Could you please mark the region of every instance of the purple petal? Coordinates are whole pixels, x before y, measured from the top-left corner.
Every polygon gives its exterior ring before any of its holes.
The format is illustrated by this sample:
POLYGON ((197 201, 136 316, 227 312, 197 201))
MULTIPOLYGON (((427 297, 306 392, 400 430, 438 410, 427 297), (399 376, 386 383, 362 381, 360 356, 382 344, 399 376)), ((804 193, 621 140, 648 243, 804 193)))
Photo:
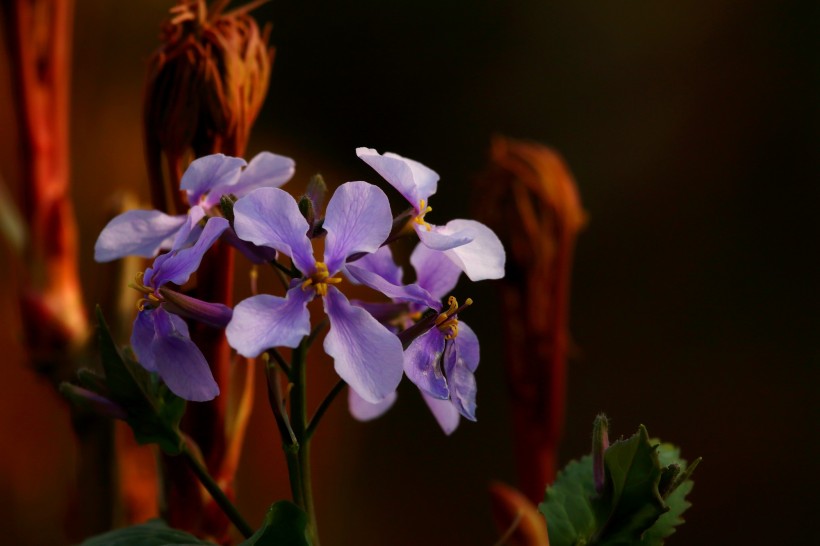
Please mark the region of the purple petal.
POLYGON ((95 252, 94 259, 98 262, 105 262, 131 255, 149 258, 154 257, 161 248, 169 248, 175 234, 185 222, 186 216, 171 216, 155 210, 131 210, 119 215, 111 220, 101 232, 95 244, 95 252))
POLYGON ((403 273, 402 267, 396 264, 393 258, 391 250, 389 246, 382 246, 372 253, 366 254, 354 262, 356 266, 365 269, 378 275, 394 285, 399 285, 402 283, 403 273))
POLYGON ((420 163, 389 152, 382 155, 373 149, 362 147, 356 149, 357 155, 375 170, 389 183, 401 193, 419 213, 420 200, 428 201, 430 196, 436 192, 437 188, 438 174, 420 163))
POLYGON ((478 366, 480 358, 480 350, 478 338, 472 329, 463 321, 459 321, 458 328, 458 335, 455 340, 459 355, 470 372, 475 372, 478 366))
POLYGON ((459 326, 458 336, 448 346, 445 350, 444 359, 445 371, 450 389, 450 397, 452 402, 463 416, 475 422, 476 400, 476 381, 473 373, 477 367, 479 354, 478 341, 471 329, 462 322, 459 326))
POLYGON ((268 295, 258 295, 244 300, 236 305, 232 319, 225 330, 229 344, 240 354, 247 357, 255 357, 268 349, 275 347, 297 347, 304 336, 310 334, 310 316, 306 305, 315 294, 314 290, 302 290, 300 284, 289 289, 285 298, 268 295))
POLYGON ((452 220, 443 228, 452 232, 468 235, 473 239, 470 243, 447 250, 445 254, 473 281, 504 278, 505 252, 503 246, 498 238, 492 230, 479 222, 471 220, 452 220))
POLYGON ((441 306, 440 301, 432 296, 425 290, 416 284, 404 285, 396 285, 391 283, 374 273, 358 266, 357 262, 354 264, 347 264, 346 269, 349 275, 359 282, 371 288, 380 292, 394 300, 404 302, 415 303, 440 310, 441 306))
MULTIPOLYGON (((213 190, 219 187, 235 185, 240 176, 241 170, 246 164, 244 159, 217 154, 213 154, 196 159, 190 164, 181 179, 180 188, 188 193, 188 200, 191 205, 199 204, 201 198, 213 190)), ((220 196, 216 195, 216 203, 220 196)), ((213 206, 212 202, 205 206, 213 206)))
POLYGON ((211 192, 217 197, 214 204, 218 203, 220 195, 231 193, 238 197, 242 197, 255 189, 262 187, 280 187, 291 179, 295 171, 295 162, 290 158, 265 151, 255 156, 241 174, 236 184, 227 186, 220 186, 211 192))
POLYGON ((352 416, 359 421, 369 421, 379 417, 389 410, 393 405, 397 398, 397 392, 393 392, 380 402, 374 404, 367 401, 362 398, 352 389, 348 389, 348 404, 349 410, 352 416))
POLYGON ((151 348, 155 337, 154 313, 155 309, 145 309, 140 311, 134 321, 130 341, 131 348, 136 356, 139 363, 147 370, 151 372, 158 372, 157 368, 151 348))
POLYGON ((439 226, 431 225, 429 231, 426 226, 415 224, 415 228, 420 240, 423 244, 431 249, 439 251, 443 251, 468 244, 472 241, 472 237, 467 233, 455 231, 445 226, 439 226))
POLYGON ((332 196, 327 207, 323 227, 327 232, 324 261, 331 275, 337 272, 348 256, 359 252, 374 253, 387 238, 392 226, 392 215, 387 197, 381 189, 366 182, 347 182, 339 187, 332 196))
POLYGON ((234 227, 239 238, 257 245, 270 247, 292 258, 297 268, 308 276, 315 270, 315 264, 311 243, 307 236, 309 225, 298 209, 298 205, 291 195, 279 188, 258 188, 237 201, 234 206, 234 227))
POLYGON ((187 335, 187 331, 184 332, 177 328, 182 319, 174 320, 170 314, 159 308, 154 311, 155 337, 151 349, 158 373, 169 389, 181 398, 191 401, 210 401, 219 394, 219 388, 214 379, 207 362, 199 349, 187 335))
POLYGON ((173 251, 158 257, 155 261, 152 268, 147 269, 144 276, 147 285, 156 289, 169 282, 181 285, 185 283, 193 272, 197 270, 204 254, 230 225, 225 218, 213 217, 208 220, 197 241, 193 246, 179 250, 173 251))
POLYGON ((402 349, 400 340, 362 309, 351 305, 342 293, 331 286, 327 294, 323 299, 325 310, 330 320, 330 329, 324 340, 324 351, 334 358, 335 371, 365 400, 372 403, 381 402, 397 388, 402 376, 402 349))
POLYGON ((206 213, 202 207, 197 205, 190 208, 187 213, 185 221, 176 234, 172 243, 171 250, 177 250, 193 244, 198 238, 202 231, 199 222, 205 217, 206 213))
POLYGON ((447 295, 457 284, 461 271, 444 253, 433 250, 422 244, 418 244, 410 256, 410 261, 416 272, 417 276, 416 283, 425 289, 436 299, 440 299, 447 295))
POLYGON ((392 332, 396 332, 400 329, 404 329, 412 325, 412 320, 407 316, 411 308, 405 303, 383 302, 368 302, 357 300, 351 300, 351 304, 362 308, 375 318, 379 322, 385 326, 392 332), (401 323, 396 322, 401 318, 401 323))
POLYGON ((450 400, 442 400, 434 398, 421 391, 422 397, 438 423, 446 435, 450 435, 458 426, 460 419, 460 415, 458 410, 450 400))
POLYGON ((415 339, 407 348, 404 353, 404 370, 407 377, 423 391, 436 398, 445 399, 449 397, 448 384, 441 367, 441 361, 445 346, 445 339, 442 333, 435 327, 426 333, 415 339))

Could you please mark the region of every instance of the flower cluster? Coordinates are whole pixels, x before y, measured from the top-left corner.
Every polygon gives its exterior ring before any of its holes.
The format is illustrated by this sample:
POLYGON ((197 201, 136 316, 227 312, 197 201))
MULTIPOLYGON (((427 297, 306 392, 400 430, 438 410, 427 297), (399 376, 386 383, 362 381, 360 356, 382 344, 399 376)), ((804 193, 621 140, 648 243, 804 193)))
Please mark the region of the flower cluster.
POLYGON ((476 369, 480 360, 477 335, 458 317, 473 302, 467 299, 461 307, 452 295, 442 304, 463 273, 473 281, 503 277, 506 254, 492 230, 473 220, 453 220, 439 227, 425 218, 431 211, 430 199, 437 191, 438 175, 423 164, 392 154, 359 147, 357 154, 408 201, 412 208, 394 218, 387 196, 381 188, 363 181, 345 182, 333 193, 321 215, 322 195, 313 188, 299 202, 280 188, 294 173, 293 160, 268 153, 259 154, 247 166, 243 160, 218 154, 194 160, 180 182, 191 208, 186 215, 170 216, 158 211, 130 211, 112 220, 101 233, 94 250, 97 261, 107 261, 127 255, 151 257, 164 250, 133 286, 143 293, 130 342, 142 367, 157 373, 174 393, 191 401, 211 400, 219 392, 203 355, 190 338, 185 318, 224 329, 230 346, 243 356, 255 357, 277 347, 297 348, 312 331, 308 303, 319 297, 330 326, 322 344, 339 376, 350 386, 349 408, 358 419, 374 418, 392 406, 400 380, 406 375, 418 388, 445 433, 453 432, 461 416, 475 421, 476 369), (255 263, 269 263, 290 276, 284 295, 256 294, 236 304, 234 309, 185 296, 181 288, 197 268, 205 252, 219 239, 237 247, 255 263), (404 271, 393 259, 389 243, 399 237, 416 234, 419 242, 409 259, 417 275, 413 283, 403 283, 404 271), (389 298, 389 302, 350 301, 344 293, 346 283, 361 284, 389 298), (323 255, 318 259, 312 243, 323 238, 323 255))

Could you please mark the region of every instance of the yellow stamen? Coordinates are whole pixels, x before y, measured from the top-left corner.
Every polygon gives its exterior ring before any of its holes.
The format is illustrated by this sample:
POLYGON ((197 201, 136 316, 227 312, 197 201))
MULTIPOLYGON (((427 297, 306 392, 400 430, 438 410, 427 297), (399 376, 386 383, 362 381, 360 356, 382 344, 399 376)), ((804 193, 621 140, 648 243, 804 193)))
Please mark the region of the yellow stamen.
POLYGON ((143 284, 144 280, 144 272, 138 272, 135 277, 135 283, 128 283, 129 287, 136 290, 144 295, 144 297, 139 299, 136 304, 139 311, 143 311, 147 305, 155 306, 162 302, 161 298, 154 294, 153 290, 143 284))
POLYGON ((426 202, 423 198, 420 202, 419 213, 413 220, 416 223, 420 225, 425 227, 427 231, 431 231, 431 225, 424 220, 426 214, 432 211, 432 207, 426 206, 426 202))
POLYGON ((322 262, 316 262, 316 272, 303 282, 301 286, 303 290, 307 290, 309 287, 314 286, 317 294, 321 296, 326 296, 328 291, 327 284, 338 284, 342 282, 342 277, 330 277, 327 266, 322 262))
POLYGON ((449 309, 439 315, 435 321, 435 325, 444 335, 445 339, 450 340, 457 338, 458 332, 458 321, 457 314, 472 304, 473 300, 468 297, 463 306, 459 307, 456 297, 450 296, 448 300, 449 309))

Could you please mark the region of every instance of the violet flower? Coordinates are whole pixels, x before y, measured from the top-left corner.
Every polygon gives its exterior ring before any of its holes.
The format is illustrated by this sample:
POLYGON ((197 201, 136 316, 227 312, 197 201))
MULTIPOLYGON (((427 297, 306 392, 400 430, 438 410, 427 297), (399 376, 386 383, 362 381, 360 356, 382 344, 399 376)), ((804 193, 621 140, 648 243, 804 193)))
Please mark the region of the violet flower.
MULTIPOLYGON (((223 195, 230 194, 240 197, 259 187, 279 187, 288 181, 294 174, 294 160, 268 152, 261 152, 247 164, 244 159, 218 154, 204 156, 193 161, 183 175, 180 186, 187 194, 190 207, 189 214, 171 215, 155 210, 131 210, 119 215, 110 221, 101 232, 95 244, 95 261, 105 262, 131 255, 149 258, 156 256, 159 251, 170 247, 177 233, 184 229, 186 219, 196 206, 208 211, 218 205, 223 195)), ((253 253, 240 246, 241 251, 255 261, 253 253)))
POLYGON ((270 247, 291 258, 303 277, 293 281, 284 298, 270 295, 253 296, 236 305, 233 317, 226 330, 229 344, 245 357, 254 357, 273 347, 296 347, 310 331, 310 318, 307 303, 318 295, 322 297, 324 309, 330 319, 330 329, 324 340, 324 350, 333 358, 336 372, 365 400, 374 403, 384 400, 394 392, 402 376, 402 347, 399 339, 363 309, 352 305, 336 287, 342 280, 337 274, 351 255, 376 251, 390 234, 392 217, 387 197, 379 188, 365 182, 348 182, 338 188, 328 203, 323 223, 326 235, 323 261, 315 261, 308 232, 310 227, 292 196, 277 188, 260 188, 238 200, 234 206, 234 226, 238 237, 257 245, 270 247))
MULTIPOLYGON (((460 416, 475 421, 476 382, 474 376, 480 357, 479 343, 476 335, 465 323, 458 320, 458 313, 473 302, 468 299, 465 306, 459 307, 454 297, 448 300, 449 308, 443 312, 439 301, 454 288, 461 273, 460 268, 443 254, 419 243, 409 258, 416 272, 416 284, 404 287, 404 300, 394 299, 393 303, 383 304, 357 303, 374 314, 381 317, 396 329, 407 329, 428 306, 440 312, 432 328, 411 342, 405 351, 403 367, 405 374, 419 389, 425 402, 445 433, 449 435, 458 427, 460 416), (407 294, 423 293, 435 299, 432 306, 426 298, 419 298, 413 301, 407 294)), ((367 256, 347 267, 349 273, 358 280, 367 279, 370 286, 374 284, 373 275, 379 277, 384 284, 401 285, 402 270, 393 260, 389 248, 383 247, 376 253, 367 256)), ((359 420, 369 420, 377 417, 389 409, 395 399, 376 404, 368 403, 351 390, 348 401, 351 414, 359 420)))
POLYGON ((389 183, 400 192, 415 210, 416 215, 413 219, 413 227, 424 245, 443 254, 454 263, 473 281, 502 278, 504 274, 505 254, 502 244, 493 231, 482 223, 473 220, 455 219, 442 226, 436 226, 425 221, 425 215, 433 210, 429 205, 429 199, 437 191, 438 174, 420 163, 389 152, 382 155, 370 148, 362 147, 356 149, 357 155, 375 170, 389 183))
POLYGON ((184 399, 192 401, 209 401, 220 393, 206 359, 191 339, 187 324, 179 315, 195 318, 217 327, 224 327, 230 319, 232 311, 226 305, 203 302, 167 289, 166 283, 184 284, 198 267, 204 254, 230 225, 225 218, 208 218, 203 228, 198 226, 206 214, 202 206, 194 206, 176 235, 170 251, 156 258, 152 266, 139 276, 140 285, 135 287, 146 295, 139 303, 140 310, 134 322, 130 343, 139 363, 147 370, 158 374, 172 392, 184 399))

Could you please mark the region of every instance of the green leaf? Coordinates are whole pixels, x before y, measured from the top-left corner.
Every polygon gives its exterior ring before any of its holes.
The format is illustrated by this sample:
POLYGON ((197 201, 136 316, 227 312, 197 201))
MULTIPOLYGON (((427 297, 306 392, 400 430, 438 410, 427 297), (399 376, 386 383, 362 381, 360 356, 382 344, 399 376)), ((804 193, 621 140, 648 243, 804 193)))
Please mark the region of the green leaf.
POLYGON ((662 471, 658 458, 656 447, 651 444, 645 427, 641 425, 637 433, 628 439, 616 442, 607 449, 604 456, 606 475, 605 487, 601 497, 593 501, 599 524, 598 539, 599 544, 634 544, 640 541, 642 535, 667 509, 658 489, 662 471))
POLYGON ((289 501, 279 501, 271 506, 266 515, 262 527, 252 536, 238 546, 310 546, 310 542, 307 536, 307 516, 301 508, 289 501))
POLYGON ((666 496, 665 501, 669 508, 642 537, 640 546, 660 546, 664 544, 666 538, 674 533, 676 527, 684 523, 682 515, 692 504, 685 499, 694 486, 694 482, 688 477, 697 465, 700 459, 696 460, 692 465, 687 466, 687 462, 680 458, 680 450, 672 444, 662 443, 658 447, 658 456, 661 464, 667 467, 676 464, 680 466, 682 478, 666 496))
POLYGON ((636 434, 629 438, 612 444, 604 453, 605 481, 603 490, 599 495, 594 488, 592 456, 586 456, 570 463, 558 475, 556 482, 547 489, 544 502, 538 508, 546 518, 551 546, 613 545, 636 544, 643 546, 661 546, 677 525, 683 523, 681 515, 690 505, 685 498, 694 486, 689 477, 699 460, 687 467, 685 460, 681 459, 679 449, 673 445, 650 441, 645 428, 641 426, 636 434), (663 477, 664 491, 663 496, 658 487, 663 477))
POLYGON ((185 401, 172 393, 159 381, 155 374, 151 374, 137 363, 131 350, 120 351, 107 325, 100 309, 96 308, 101 361, 105 375, 101 377, 90 371, 82 370, 78 371, 78 380, 82 386, 110 400, 122 409, 126 415, 124 420, 129 424, 139 444, 157 443, 164 452, 172 455, 180 454, 183 439, 178 427, 185 410, 185 401))
POLYGON ((592 456, 584 456, 580 460, 570 462, 558 475, 554 484, 547 488, 544 501, 539 506, 539 510, 546 519, 551 546, 568 546, 588 544, 596 529, 596 522, 591 500, 595 495, 592 468, 592 456))
POLYGON ((88 539, 79 546, 166 546, 170 545, 189 546, 215 546, 214 543, 203 541, 188 533, 168 527, 164 521, 156 519, 143 524, 115 530, 88 539))

